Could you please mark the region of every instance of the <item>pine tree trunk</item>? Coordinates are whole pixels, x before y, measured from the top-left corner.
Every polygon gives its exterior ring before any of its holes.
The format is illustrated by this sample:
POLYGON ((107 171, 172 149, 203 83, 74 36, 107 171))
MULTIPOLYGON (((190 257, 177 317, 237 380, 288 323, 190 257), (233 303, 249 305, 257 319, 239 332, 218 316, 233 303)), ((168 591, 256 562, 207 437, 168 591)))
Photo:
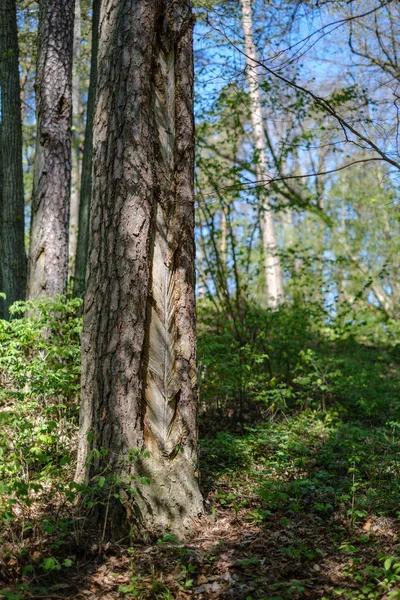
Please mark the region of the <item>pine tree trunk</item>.
POLYGON ((101 7, 97 98, 94 125, 93 191, 88 269, 84 314, 81 421, 77 473, 77 480, 95 483, 100 475, 106 506, 96 505, 95 512, 102 527, 108 515, 108 532, 119 537, 131 525, 140 536, 168 529, 183 534, 203 508, 196 475, 198 460, 194 277, 194 151, 192 17, 190 0, 155 0, 145 3, 128 0, 104 0, 101 7))
POLYGON ((24 243, 24 203, 22 157, 22 137, 20 87, 18 64, 19 59, 17 31, 16 8, 16 0, 3 0, 0 7, 0 292, 7 294, 6 300, 0 298, 0 318, 8 318, 8 308, 14 301, 24 299, 26 284, 26 259, 24 243))
MULTIPOLYGON (((253 130, 254 144, 258 159, 257 168, 257 175, 259 180, 265 180, 268 175, 266 147, 259 82, 256 58, 256 51, 254 43, 251 4, 251 0, 241 0, 242 20, 247 69, 247 75, 250 99, 251 117, 253 130)), ((267 291, 267 306, 275 310, 284 300, 282 275, 275 233, 273 213, 267 196, 263 194, 260 209, 260 227, 263 247, 265 276, 267 291)))
POLYGON ((72 61, 74 10, 74 0, 41 0, 39 16, 39 40, 36 82, 37 134, 33 192, 28 283, 28 295, 31 300, 41 295, 50 297, 58 293, 63 294, 66 290, 68 274, 68 241, 71 163, 72 61))
POLYGON ((92 187, 92 165, 93 143, 93 127, 97 74, 97 64, 99 29, 100 7, 100 0, 93 0, 92 7, 92 38, 91 61, 90 77, 87 106, 86 123, 82 164, 81 183, 79 207, 79 216, 75 268, 74 293, 78 296, 82 296, 84 292, 89 240, 89 232, 90 210, 92 187))
POLYGON ((74 277, 77 245, 79 212, 80 183, 81 177, 81 152, 80 147, 82 128, 82 106, 80 94, 80 71, 81 49, 81 0, 75 0, 74 34, 73 49, 72 99, 72 127, 71 180, 70 217, 69 222, 69 275, 74 277))

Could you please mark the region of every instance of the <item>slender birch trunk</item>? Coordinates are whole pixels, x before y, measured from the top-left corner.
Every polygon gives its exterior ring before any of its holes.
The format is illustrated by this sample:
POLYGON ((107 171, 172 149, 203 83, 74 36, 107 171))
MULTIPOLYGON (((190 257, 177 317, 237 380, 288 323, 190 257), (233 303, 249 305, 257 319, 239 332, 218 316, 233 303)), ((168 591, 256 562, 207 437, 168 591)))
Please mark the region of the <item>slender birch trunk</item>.
POLYGON ((74 291, 75 295, 79 296, 83 296, 84 292, 89 240, 89 232, 90 210, 92 187, 92 165, 93 143, 93 126, 97 77, 97 63, 99 32, 100 6, 100 0, 93 0, 92 5, 92 38, 91 59, 90 78, 88 94, 85 134, 82 163, 79 209, 78 231, 76 253, 75 268, 74 291))
POLYGON ((81 0, 75 0, 74 34, 73 49, 72 99, 72 126, 71 181, 70 215, 69 228, 69 277, 74 276, 78 233, 79 211, 80 183, 81 179, 81 152, 80 148, 82 128, 82 105, 80 93, 80 71, 81 49, 81 0))
POLYGON ((131 529, 141 536, 166 530, 184 533, 203 508, 197 480, 198 445, 197 438, 197 397, 195 339, 194 262, 194 152, 192 14, 190 0, 151 0, 145 3, 128 0, 103 0, 101 8, 97 91, 94 130, 93 186, 87 280, 84 311, 81 418, 76 478, 94 485, 101 476, 104 504, 96 504, 93 516, 102 530, 119 538, 131 529))
MULTIPOLYGON (((253 28, 251 4, 251 0, 240 0, 242 13, 242 21, 247 69, 247 77, 249 89, 252 125, 253 129, 254 146, 258 156, 257 169, 258 179, 265 180, 268 175, 266 145, 258 72, 256 60, 256 50, 253 37, 253 28)), ((262 193, 260 212, 260 227, 263 247, 265 276, 267 289, 267 306, 274 310, 284 301, 282 275, 275 233, 273 214, 267 195, 262 193)))
POLYGON ((24 203, 22 157, 22 138, 20 85, 18 65, 19 59, 16 12, 16 0, 3 0, 0 7, 0 292, 6 293, 6 300, 0 298, 0 318, 8 318, 8 308, 14 301, 24 299, 26 283, 26 259, 24 243, 24 203))
POLYGON ((33 299, 41 295, 49 297, 66 292, 68 275, 68 242, 71 164, 72 65, 74 10, 74 0, 40 0, 38 56, 36 79, 37 132, 33 190, 28 283, 28 298, 33 299))
POLYGON ((205 276, 203 263, 204 259, 201 239, 196 246, 196 262, 198 270, 197 285, 197 297, 199 301, 205 298, 206 294, 205 276))
POLYGON ((227 209, 225 205, 221 210, 221 237, 220 252, 222 269, 224 280, 224 285, 227 286, 227 209))

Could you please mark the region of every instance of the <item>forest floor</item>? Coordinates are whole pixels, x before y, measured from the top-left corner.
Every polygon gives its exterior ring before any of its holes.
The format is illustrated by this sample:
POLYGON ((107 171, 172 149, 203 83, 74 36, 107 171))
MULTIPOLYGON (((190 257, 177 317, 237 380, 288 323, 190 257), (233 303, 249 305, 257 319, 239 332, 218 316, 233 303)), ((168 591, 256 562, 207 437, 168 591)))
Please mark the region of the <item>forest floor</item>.
MULTIPOLYGON (((308 598, 400 598, 400 567, 399 490, 400 440, 396 426, 371 427, 345 421, 334 414, 305 410, 290 418, 282 414, 278 420, 247 427, 241 434, 223 431, 202 442, 202 483, 205 499, 206 513, 196 525, 198 534, 184 545, 171 535, 166 535, 152 545, 101 546, 81 541, 78 531, 68 533, 61 540, 60 527, 48 528, 46 536, 30 535, 35 525, 20 538, 4 537, 0 557, 4 579, 2 595, 6 600, 69 598, 92 600, 126 598, 152 599, 229 598, 238 600, 308 598), (47 568, 44 573, 42 567, 47 555, 47 568)), ((57 493, 47 505, 31 506, 31 521, 45 522, 62 521, 63 507, 57 505, 57 493)))
POLYGON ((43 336, 49 318, 45 304, 41 321, 18 319, 0 323, 0 594, 6 600, 54 599, 101 600, 170 600, 199 599, 265 600, 328 599, 362 600, 369 599, 400 600, 400 346, 391 341, 378 347, 376 343, 362 343, 351 337, 338 339, 335 330, 311 335, 297 331, 302 322, 295 313, 290 321, 284 313, 270 344, 270 370, 265 370, 265 348, 239 353, 226 336, 218 340, 213 330, 200 347, 208 379, 202 379, 201 454, 201 484, 206 510, 195 526, 195 535, 184 543, 168 533, 150 545, 98 543, 87 534, 85 511, 77 503, 77 490, 72 481, 76 454, 80 369, 80 319, 67 307, 65 321, 58 319, 64 304, 54 306, 53 337, 43 336))

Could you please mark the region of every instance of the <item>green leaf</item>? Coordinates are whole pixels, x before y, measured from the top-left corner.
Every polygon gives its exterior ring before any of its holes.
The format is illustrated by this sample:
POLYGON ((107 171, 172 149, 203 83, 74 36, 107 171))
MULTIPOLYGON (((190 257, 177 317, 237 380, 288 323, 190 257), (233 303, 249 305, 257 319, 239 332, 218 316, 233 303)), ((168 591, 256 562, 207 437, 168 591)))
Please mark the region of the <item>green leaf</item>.
POLYGON ((390 570, 393 560, 393 559, 389 557, 389 558, 386 559, 384 563, 384 567, 386 571, 390 570))
POLYGON ((65 559, 62 564, 64 565, 62 566, 69 567, 73 565, 73 561, 70 559, 65 559))
POLYGON ((44 559, 42 563, 40 565, 41 568, 47 571, 56 570, 60 570, 61 566, 58 560, 53 557, 49 557, 44 559))

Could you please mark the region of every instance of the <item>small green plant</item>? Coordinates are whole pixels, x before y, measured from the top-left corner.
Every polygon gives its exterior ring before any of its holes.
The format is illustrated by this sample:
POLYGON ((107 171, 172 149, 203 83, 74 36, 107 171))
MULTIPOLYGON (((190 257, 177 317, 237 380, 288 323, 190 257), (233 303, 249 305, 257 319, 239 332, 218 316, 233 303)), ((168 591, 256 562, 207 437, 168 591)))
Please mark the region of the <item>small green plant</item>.
POLYGON ((181 558, 177 563, 180 570, 176 580, 178 584, 178 586, 181 591, 185 591, 189 590, 193 587, 194 577, 196 570, 196 566, 193 564, 185 564, 181 558))
POLYGON ((238 566, 244 567, 255 566, 259 565, 260 561, 260 559, 258 557, 254 556, 253 557, 247 558, 242 559, 237 562, 238 566))
POLYGON ((399 599, 399 590, 397 589, 400 583, 400 562, 398 557, 381 557, 381 565, 364 567, 359 565, 359 561, 354 561, 350 563, 345 571, 346 576, 351 580, 357 584, 357 589, 336 588, 334 591, 335 596, 351 600, 356 600, 379 599, 383 597, 393 600, 399 599))
POLYGON ((161 600, 172 600, 172 596, 168 586, 161 581, 159 576, 156 574, 154 566, 152 568, 151 573, 148 575, 137 574, 139 575, 132 574, 130 578, 130 584, 119 586, 118 591, 125 596, 136 598, 139 600, 146 600, 149 598, 153 598, 161 600))
POLYGON ((168 533, 164 533, 162 537, 157 539, 157 544, 162 545, 168 544, 169 545, 177 545, 179 544, 179 540, 177 535, 168 533))

